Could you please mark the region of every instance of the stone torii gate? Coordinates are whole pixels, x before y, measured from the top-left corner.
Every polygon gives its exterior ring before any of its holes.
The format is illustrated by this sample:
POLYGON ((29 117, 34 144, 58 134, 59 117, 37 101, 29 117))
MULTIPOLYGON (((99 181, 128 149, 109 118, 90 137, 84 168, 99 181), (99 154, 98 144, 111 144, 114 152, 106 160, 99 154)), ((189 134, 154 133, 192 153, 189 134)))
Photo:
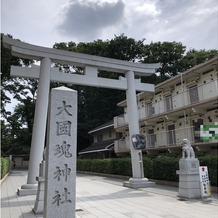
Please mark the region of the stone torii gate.
MULTIPOLYGON (((139 120, 136 97, 136 91, 154 92, 154 85, 150 84, 142 83, 140 79, 135 80, 134 75, 148 76, 155 73, 155 69, 159 67, 159 64, 143 64, 135 63, 102 57, 78 53, 60 50, 38 46, 25 43, 3 36, 3 45, 11 50, 12 55, 22 58, 40 61, 40 66, 36 66, 32 65, 30 68, 11 66, 11 76, 39 79, 35 112, 30 155, 27 184, 22 185, 18 192, 19 195, 23 195, 36 194, 37 188, 36 176, 38 175, 39 169, 39 165, 41 161, 45 143, 46 123, 49 98, 50 81, 56 81, 64 83, 69 83, 90 86, 123 90, 126 90, 129 127, 130 136, 134 134, 139 134, 139 120), (56 68, 52 68, 52 63, 57 63, 71 65, 84 68, 84 75, 70 74, 61 72, 56 68), (126 77, 121 77, 118 79, 110 79, 98 77, 98 70, 104 70, 112 72, 122 73, 126 77)), ((145 187, 149 185, 148 179, 144 178, 143 172, 143 168, 141 168, 139 151, 134 149, 132 142, 130 137, 130 141, 132 168, 133 177, 129 181, 128 187, 145 187)))

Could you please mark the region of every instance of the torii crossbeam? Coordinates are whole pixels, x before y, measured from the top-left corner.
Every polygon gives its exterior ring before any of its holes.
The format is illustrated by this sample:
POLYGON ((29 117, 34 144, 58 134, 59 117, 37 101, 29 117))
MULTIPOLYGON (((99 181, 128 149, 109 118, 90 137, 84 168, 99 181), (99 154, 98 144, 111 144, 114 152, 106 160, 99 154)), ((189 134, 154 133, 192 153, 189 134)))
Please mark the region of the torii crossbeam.
MULTIPOLYGON (((22 185, 21 189, 19 189, 19 194, 22 195, 35 194, 37 189, 36 177, 39 171, 39 164, 41 161, 45 143, 46 122, 47 118, 48 101, 50 86, 50 81, 57 81, 65 83, 70 83, 88 86, 93 86, 107 88, 126 90, 128 111, 129 127, 130 135, 137 134, 139 133, 139 121, 136 97, 136 91, 154 92, 154 85, 143 83, 139 79, 135 80, 134 75, 147 76, 155 73, 155 69, 159 67, 159 64, 147 64, 135 63, 114 59, 90 55, 66 51, 38 46, 25 43, 3 36, 3 45, 11 50, 12 55, 22 58, 40 61, 40 66, 33 66, 30 68, 11 66, 11 76, 25 77, 39 79, 35 112, 32 138, 28 173, 27 184, 22 185), (69 74, 61 72, 56 68, 52 68, 52 63, 57 63, 80 67, 84 67, 84 75, 73 74, 69 74), (111 72, 123 73, 125 77, 121 77, 118 79, 110 79, 98 77, 99 70, 103 70, 111 72)), ((133 177, 129 181, 131 187, 145 187, 148 181, 145 177, 144 179, 143 169, 141 169, 139 152, 133 148, 131 139, 130 141, 132 166, 133 177)))

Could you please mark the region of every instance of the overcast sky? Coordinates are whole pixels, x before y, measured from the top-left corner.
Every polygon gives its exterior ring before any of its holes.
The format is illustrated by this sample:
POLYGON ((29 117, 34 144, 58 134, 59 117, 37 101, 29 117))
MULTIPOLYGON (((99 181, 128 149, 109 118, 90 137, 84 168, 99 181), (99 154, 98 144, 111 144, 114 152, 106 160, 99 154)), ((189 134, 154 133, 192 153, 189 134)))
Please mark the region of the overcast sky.
POLYGON ((218 5, 217 0, 2 0, 1 11, 1 32, 7 34, 11 34, 13 37, 25 42, 43 46, 52 47, 55 42, 67 42, 71 41, 78 42, 89 42, 98 39, 106 40, 114 38, 114 35, 119 35, 123 33, 127 36, 138 40, 146 38, 146 43, 161 41, 173 41, 180 42, 187 47, 187 49, 193 48, 198 49, 218 49, 218 5))

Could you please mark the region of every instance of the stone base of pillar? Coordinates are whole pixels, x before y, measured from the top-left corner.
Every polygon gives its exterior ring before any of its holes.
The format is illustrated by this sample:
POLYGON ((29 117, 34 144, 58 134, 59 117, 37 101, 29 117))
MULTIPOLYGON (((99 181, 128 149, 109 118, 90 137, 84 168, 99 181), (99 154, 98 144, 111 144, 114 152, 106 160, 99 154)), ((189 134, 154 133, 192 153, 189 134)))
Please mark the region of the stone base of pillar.
MULTIPOLYGON (((45 161, 43 160, 40 164, 39 167, 39 177, 36 177, 36 179, 38 182, 38 187, 36 199, 35 204, 33 210, 34 213, 37 214, 42 214, 44 210, 44 198, 45 182, 45 161)), ((45 151, 44 152, 43 158, 44 160, 45 151)))
POLYGON ((20 196, 35 195, 37 194, 37 190, 38 184, 25 184, 23 185, 17 189, 17 194, 20 196))
POLYGON ((37 177, 38 184, 38 188, 37 193, 35 204, 33 210, 33 211, 35 214, 39 214, 43 213, 44 205, 44 192, 45 182, 45 178, 43 177, 37 177))
POLYGON ((35 205, 33 209, 32 210, 34 213, 38 215, 39 214, 43 214, 44 202, 45 201, 38 201, 34 203, 36 204, 35 205))
POLYGON ((150 182, 147 178, 130 178, 129 181, 124 181, 123 186, 126 187, 137 189, 137 188, 141 188, 154 187, 155 185, 155 183, 154 182, 150 182))

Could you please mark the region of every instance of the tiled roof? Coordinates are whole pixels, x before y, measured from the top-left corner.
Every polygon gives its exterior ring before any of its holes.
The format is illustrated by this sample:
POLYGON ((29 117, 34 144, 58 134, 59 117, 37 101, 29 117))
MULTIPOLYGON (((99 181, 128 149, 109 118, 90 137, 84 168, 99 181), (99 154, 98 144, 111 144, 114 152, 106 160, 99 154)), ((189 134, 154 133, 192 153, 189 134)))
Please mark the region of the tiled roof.
POLYGON ((94 143, 90 146, 80 151, 79 154, 92 153, 102 151, 111 150, 113 148, 114 144, 114 139, 109 140, 100 142, 94 143))
POLYGON ((92 133, 96 132, 103 129, 110 127, 113 127, 114 125, 114 123, 112 119, 111 121, 109 121, 93 129, 89 131, 89 134, 92 133))

